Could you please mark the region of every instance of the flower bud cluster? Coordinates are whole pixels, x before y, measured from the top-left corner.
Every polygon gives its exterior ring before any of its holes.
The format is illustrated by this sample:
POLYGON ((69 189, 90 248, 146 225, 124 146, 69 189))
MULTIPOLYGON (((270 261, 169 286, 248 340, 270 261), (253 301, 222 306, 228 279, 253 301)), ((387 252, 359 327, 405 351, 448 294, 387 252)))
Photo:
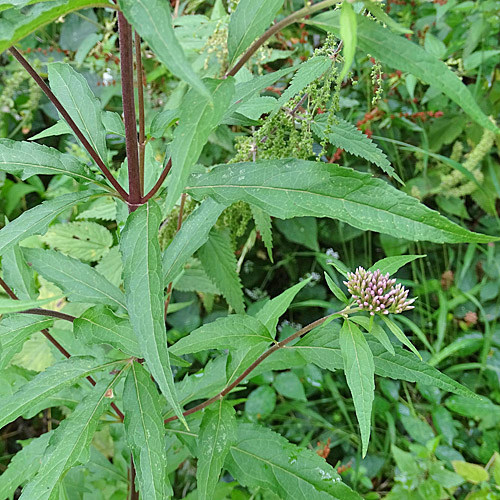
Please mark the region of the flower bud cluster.
POLYGON ((393 313, 397 314, 415 307, 411 305, 415 299, 407 299, 409 291, 404 288, 401 284, 396 284, 396 279, 389 279, 389 273, 383 276, 380 270, 373 271, 368 271, 359 266, 354 273, 347 273, 348 281, 344 282, 349 292, 355 300, 360 308, 367 311, 372 315, 376 313, 383 314, 393 313))

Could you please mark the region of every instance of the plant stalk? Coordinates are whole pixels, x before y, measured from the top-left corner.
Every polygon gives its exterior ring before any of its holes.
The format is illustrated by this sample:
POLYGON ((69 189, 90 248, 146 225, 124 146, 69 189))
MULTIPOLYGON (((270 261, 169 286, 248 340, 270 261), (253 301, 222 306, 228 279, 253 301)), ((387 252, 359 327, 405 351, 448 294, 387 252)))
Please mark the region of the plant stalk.
POLYGON ((145 124, 144 101, 143 71, 141 49, 141 39, 139 34, 135 30, 135 45, 136 67, 138 98, 139 126, 139 163, 140 185, 140 190, 141 198, 144 194, 144 177, 145 155, 145 124))

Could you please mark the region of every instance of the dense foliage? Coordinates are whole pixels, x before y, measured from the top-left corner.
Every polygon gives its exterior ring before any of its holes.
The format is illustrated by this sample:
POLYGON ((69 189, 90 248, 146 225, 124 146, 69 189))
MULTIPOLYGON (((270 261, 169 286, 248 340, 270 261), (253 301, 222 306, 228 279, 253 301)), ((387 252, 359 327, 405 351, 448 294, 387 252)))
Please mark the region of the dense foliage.
POLYGON ((0 334, 0 498, 59 499, 339 500, 388 498, 393 500, 500 499, 500 296, 499 149, 500 75, 499 68, 500 0, 325 0, 313 3, 296 0, 127 0, 0 0, 0 255, 1 259, 0 334))

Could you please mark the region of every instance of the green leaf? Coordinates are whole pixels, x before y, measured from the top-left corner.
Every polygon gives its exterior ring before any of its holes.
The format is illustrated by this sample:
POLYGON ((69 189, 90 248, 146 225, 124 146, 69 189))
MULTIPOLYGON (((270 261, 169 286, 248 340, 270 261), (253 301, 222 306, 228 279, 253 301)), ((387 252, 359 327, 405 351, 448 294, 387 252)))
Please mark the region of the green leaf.
MULTIPOLYGON (((424 82, 438 89, 454 101, 475 121, 483 127, 494 132, 499 133, 498 129, 481 110, 471 93, 456 74, 444 63, 427 52, 421 47, 403 37, 394 34, 388 29, 364 16, 357 15, 358 31, 358 46, 364 51, 371 54, 377 60, 395 69, 411 73, 424 82)), ((340 29, 339 16, 338 11, 331 11, 316 16, 307 22, 328 31, 339 33, 340 29)))
POLYGON ((10 298, 0 298, 0 314, 7 314, 27 310, 27 309, 38 308, 53 301, 57 299, 57 297, 49 297, 49 298, 37 300, 14 300, 10 298))
POLYGON ((263 385, 252 391, 249 395, 245 403, 245 415, 249 420, 254 421, 265 419, 271 415, 275 408, 276 404, 276 393, 273 388, 267 385, 263 385))
POLYGON ((346 319, 340 331, 340 343, 341 351, 344 362, 344 370, 349 388, 351 392, 360 429, 362 444, 362 457, 366 456, 369 442, 371 427, 371 415, 375 389, 374 378, 375 369, 373 355, 363 334, 356 325, 346 319))
POLYGON ((140 345, 149 369, 162 392, 180 420, 186 423, 177 400, 167 347, 167 338, 165 326, 163 294, 164 288, 160 246, 158 240, 158 231, 161 220, 161 211, 156 203, 150 201, 129 215, 121 236, 120 246, 123 262, 123 274, 127 305, 131 323, 140 345))
POLYGON ((394 347, 390 341, 384 329, 374 320, 370 318, 363 316, 351 316, 349 319, 363 327, 367 332, 372 334, 384 347, 387 351, 393 355, 395 355, 394 347))
POLYGON ((131 450, 137 475, 137 486, 142 499, 163 500, 172 495, 167 473, 167 460, 165 444, 165 427, 163 421, 159 394, 149 372, 135 361, 131 366, 125 382, 123 397, 124 412, 125 416, 124 423, 127 442, 131 450))
POLYGON ((428 240, 436 242, 483 242, 494 241, 495 237, 473 233, 459 226, 402 192, 397 190, 382 180, 354 170, 324 163, 292 159, 238 163, 214 168, 210 173, 192 175, 187 190, 195 197, 211 196, 218 201, 227 205, 239 200, 254 204, 272 216, 286 219, 299 216, 329 217, 340 220, 360 229, 382 232, 412 240, 428 240))
POLYGON ((207 241, 209 232, 217 221, 225 206, 220 204, 209 198, 203 201, 189 216, 184 222, 172 241, 163 254, 164 283, 167 284, 175 279, 191 256, 207 241))
POLYGON ((32 268, 49 281, 57 285, 67 296, 69 301, 96 304, 105 304, 115 308, 126 308, 125 298, 120 289, 113 285, 103 276, 90 266, 53 250, 33 249, 26 248, 22 251, 32 268))
POLYGON ((240 279, 236 269, 237 263, 230 237, 227 231, 222 231, 212 230, 209 235, 208 241, 199 249, 198 256, 206 272, 222 293, 230 306, 239 314, 243 314, 245 308, 244 303, 240 279))
POLYGON ((106 344, 118 349, 127 355, 142 358, 142 351, 136 337, 128 318, 116 316, 107 306, 99 305, 86 310, 80 317, 75 319, 73 323, 73 331, 76 337, 80 339, 88 345, 97 344, 106 344))
POLYGON ((407 346, 411 351, 421 359, 422 359, 421 355, 404 333, 391 319, 384 315, 379 315, 391 331, 402 344, 407 346))
POLYGON ((172 163, 173 167, 169 177, 168 192, 164 212, 169 213, 179 198, 187 182, 193 166, 198 159, 210 135, 219 124, 230 103, 231 98, 234 92, 234 81, 232 77, 225 80, 205 80, 210 92, 211 98, 199 93, 194 89, 190 89, 184 97, 179 110, 179 124, 175 129, 171 146, 172 163))
MULTIPOLYGON (((1 6, 2 14, 2 19, 0 19, 0 52, 2 52, 26 36, 49 23, 58 19, 64 15, 77 10, 93 7, 110 7, 107 2, 92 0, 57 0, 49 2, 41 2, 32 6, 27 10, 23 6, 29 2, 16 3, 14 8, 4 10, 1 6)), ((11 5, 15 2, 9 2, 11 5)))
POLYGON ((34 141, 42 138, 58 136, 60 135, 73 134, 71 129, 64 120, 58 120, 55 124, 47 128, 43 131, 33 136, 28 139, 30 141, 34 141))
POLYGON ((97 371, 108 369, 123 361, 114 361, 103 365, 97 363, 95 359, 89 356, 72 356, 71 358, 61 361, 50 367, 22 386, 18 391, 11 395, 0 398, 0 403, 2 408, 2 412, 0 416, 0 429, 22 415, 30 415, 31 406, 33 407, 65 387, 71 385, 97 371))
POLYGON ((236 425, 235 410, 230 404, 223 401, 223 399, 219 399, 215 404, 205 409, 199 432, 197 444, 198 444, 197 483, 198 500, 209 500, 213 499, 216 486, 230 446, 236 439, 236 425))
POLYGON ((271 24, 280 8, 282 7, 284 0, 240 0, 234 12, 230 18, 227 43, 230 63, 234 62, 236 58, 244 52, 256 38, 262 34, 265 30, 271 24))
POLYGON ((357 38, 357 18, 353 8, 349 1, 343 1, 342 3, 340 15, 340 37, 344 45, 343 50, 344 64, 338 80, 342 81, 347 74, 354 60, 356 50, 357 38))
POLYGON ((256 316, 271 333, 274 338, 279 319, 288 309, 297 294, 310 282, 311 278, 308 278, 303 280, 286 290, 276 297, 265 303, 263 307, 257 312, 256 316))
POLYGON ((300 244, 314 251, 319 252, 317 229, 317 222, 315 218, 307 217, 296 217, 292 219, 286 220, 275 219, 275 226, 285 237, 289 241, 300 244))
POLYGON ((484 468, 479 465, 465 462, 463 461, 453 460, 452 463, 455 472, 465 479, 467 481, 473 484, 477 484, 481 482, 489 480, 489 476, 488 472, 484 468))
POLYGON ((90 262, 98 260, 108 252, 113 243, 112 233, 103 226, 94 222, 83 221, 81 222, 72 222, 51 226, 47 232, 42 238, 44 242, 52 248, 59 250, 63 253, 71 256, 77 259, 90 262))
POLYGON ((4 369, 15 354, 21 350, 22 346, 29 336, 44 329, 51 327, 54 321, 52 318, 47 318, 37 315, 24 314, 20 315, 15 314, 11 316, 3 316, 0 322, 0 369, 4 369))
POLYGON ((99 183, 97 177, 92 173, 80 162, 73 156, 61 153, 55 149, 34 143, 17 141, 6 139, 0 139, 0 170, 17 176, 24 180, 35 175, 55 175, 60 174, 67 175, 74 178, 80 182, 95 182, 99 183))
POLYGON ((179 118, 179 113, 178 109, 167 109, 162 111, 155 115, 151 123, 149 135, 154 138, 158 139, 163 137, 167 129, 171 127, 179 118))
POLYGON ((271 489, 278 497, 296 500, 321 500, 327 498, 342 500, 360 500, 360 496, 343 483, 334 468, 312 450, 297 447, 278 434, 266 428, 253 424, 238 424, 237 442, 231 447, 224 466, 239 483, 250 488, 262 488, 266 490, 271 489))
POLYGON ((17 452, 10 462, 7 468, 0 476, 0 491, 2 495, 7 498, 11 498, 14 494, 16 489, 24 483, 32 479, 38 471, 43 459, 44 453, 53 434, 52 432, 48 432, 34 439, 27 445, 17 452))
POLYGON ((37 475, 23 490, 20 500, 49 500, 66 472, 75 465, 87 462, 89 457, 89 446, 98 424, 101 416, 110 404, 112 391, 121 374, 121 372, 111 380, 107 377, 98 383, 77 407, 74 412, 59 425, 51 439, 37 475))
POLYGON ((101 105, 99 101, 92 92, 85 78, 74 70, 69 64, 57 62, 48 65, 48 76, 51 89, 85 137, 104 163, 107 164, 106 130, 102 122, 102 116, 101 105))
POLYGON ((307 401, 303 385, 298 376, 292 372, 288 371, 286 372, 282 372, 277 375, 273 383, 273 385, 277 392, 283 396, 292 399, 302 401, 307 401))
POLYGON ((29 236, 36 234, 43 234, 47 229, 50 222, 62 212, 67 209, 72 207, 80 202, 88 199, 95 192, 83 191, 84 192, 71 193, 65 194, 51 200, 43 202, 42 204, 24 212, 13 221, 0 230, 0 255, 3 255, 8 249, 29 236))
POLYGON ((272 263, 274 262, 272 253, 273 243, 271 217, 266 213, 257 207, 250 204, 251 209, 253 218, 255 222, 255 227, 261 236, 268 253, 269 258, 272 263))
POLYGON ((329 288, 330 289, 337 299, 346 304, 349 302, 349 301, 342 290, 340 288, 326 272, 325 271, 324 275, 329 288))
POLYGON ((36 299, 37 293, 34 278, 34 274, 25 261, 22 251, 18 245, 15 245, 8 250, 2 257, 2 265, 3 277, 19 298, 25 300, 32 299, 36 299))
POLYGON ((407 264, 417 259, 426 257, 426 255, 404 255, 400 256, 387 257, 382 259, 378 261, 369 268, 370 271, 380 270, 381 274, 389 273, 389 275, 393 275, 401 268, 407 264))
POLYGON ((411 30, 406 28, 398 23, 383 10, 380 6, 372 1, 365 0, 364 3, 369 12, 381 22, 387 25, 390 29, 396 33, 407 34, 411 34, 414 32, 411 30))
POLYGON ((176 342, 170 349, 171 352, 179 356, 204 350, 213 349, 224 349, 255 345, 261 343, 269 344, 273 339, 268 330, 261 321, 251 316, 234 314, 216 320, 206 324, 195 330, 185 337, 176 342))
POLYGON ((183 49, 175 35, 169 5, 162 0, 119 0, 118 5, 127 19, 149 45, 159 60, 178 78, 185 81, 200 93, 209 98, 209 93, 205 85, 193 69, 184 53, 183 49))

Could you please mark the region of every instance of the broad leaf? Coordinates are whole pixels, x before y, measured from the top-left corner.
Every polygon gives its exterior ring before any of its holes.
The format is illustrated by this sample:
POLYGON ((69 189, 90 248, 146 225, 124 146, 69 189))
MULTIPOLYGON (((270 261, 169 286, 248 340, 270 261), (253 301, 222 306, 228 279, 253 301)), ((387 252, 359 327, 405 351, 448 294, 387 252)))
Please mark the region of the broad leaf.
POLYGON ((0 315, 12 313, 34 308, 38 308, 55 300, 58 297, 50 297, 45 299, 35 300, 14 300, 10 298, 0 298, 0 315))
POLYGON ((112 284, 92 267, 73 258, 52 250, 34 249, 25 248, 23 252, 29 264, 41 275, 49 281, 57 285, 67 296, 69 301, 96 304, 105 304, 115 308, 121 308, 126 309, 125 297, 122 291, 112 284))
POLYGON ((19 298, 25 300, 32 299, 36 299, 37 293, 34 278, 34 274, 25 261, 22 251, 17 244, 6 251, 2 258, 2 265, 3 277, 19 298))
POLYGON ((31 408, 67 386, 72 385, 82 378, 86 377, 94 372, 112 368, 118 363, 122 363, 122 361, 116 361, 108 363, 104 365, 97 363, 95 359, 89 356, 74 356, 70 358, 63 360, 48 368, 24 385, 14 394, 0 398, 0 403, 2 410, 0 417, 0 429, 20 416, 29 414, 31 408))
POLYGON ((114 387, 119 378, 120 373, 111 380, 107 377, 98 383, 77 407, 74 412, 59 425, 51 439, 38 473, 32 481, 24 488, 20 500, 49 500, 62 478, 69 469, 76 465, 87 462, 89 455, 89 446, 98 424, 101 416, 107 408, 111 401, 114 387))
POLYGON ((236 421, 234 407, 220 399, 215 404, 205 409, 202 420, 198 437, 197 488, 198 496, 198 500, 210 500, 214 498, 214 494, 225 459, 229 450, 230 445, 233 444, 236 438, 236 421))
POLYGON ((191 171, 210 135, 219 124, 230 103, 231 98, 234 92, 234 80, 230 78, 225 80, 205 80, 207 86, 210 91, 211 98, 199 93, 194 89, 190 89, 185 96, 180 107, 179 124, 174 132, 173 140, 171 144, 172 168, 169 178, 168 190, 164 212, 169 213, 177 201, 185 187, 191 171))
POLYGON ((54 175, 61 174, 70 176, 83 183, 90 182, 98 182, 98 178, 73 156, 61 153, 55 149, 34 143, 28 142, 15 141, 7 139, 0 139, 0 170, 17 176, 24 180, 35 175, 54 175))
MULTIPOLYGON (((365 52, 370 53, 374 58, 391 67, 412 74, 426 83, 438 89, 454 101, 474 120, 483 127, 494 132, 499 133, 498 129, 481 110, 471 93, 456 74, 444 63, 427 52, 420 46, 400 36, 396 35, 380 24, 361 15, 357 15, 357 22, 358 26, 357 35, 358 46, 365 52)), ((307 22, 328 31, 340 33, 339 11, 331 11, 316 16, 307 22)))
POLYGON ((222 293, 229 305, 239 314, 243 314, 245 308, 244 303, 242 287, 240 279, 237 273, 237 263, 230 237, 227 231, 222 231, 212 230, 206 243, 198 250, 198 256, 206 272, 211 279, 222 293))
POLYGON ((457 225, 419 202, 414 198, 397 190, 382 180, 374 178, 368 174, 335 165, 294 159, 248 162, 219 166, 208 174, 192 174, 188 191, 195 197, 211 196, 221 203, 229 204, 239 200, 254 204, 272 216, 285 219, 300 216, 329 217, 340 220, 360 229, 389 233, 393 236, 414 240, 428 240, 436 242, 489 242, 497 238, 471 232, 457 225))
POLYGON ((320 137, 328 140, 331 144, 348 152, 349 153, 362 158, 378 166, 386 173, 397 180, 402 183, 399 177, 395 172, 385 154, 375 143, 352 124, 342 119, 337 118, 335 123, 328 125, 328 115, 320 115, 312 124, 312 129, 314 133, 320 137))
POLYGON ((62 195, 56 198, 42 203, 42 204, 24 212, 13 221, 0 230, 0 255, 3 255, 8 249, 29 236, 36 234, 43 234, 47 230, 49 223, 63 211, 89 198, 95 192, 85 191, 84 192, 70 193, 62 195))
POLYGON ((99 305, 86 310, 80 317, 75 319, 73 323, 73 330, 76 337, 79 338, 88 345, 97 344, 106 344, 118 349, 128 355, 140 358, 142 357, 142 351, 136 337, 129 320, 126 318, 117 316, 107 307, 103 305, 99 305))
POLYGON ((26 36, 49 23, 58 19, 62 16, 73 11, 93 7, 108 7, 109 3, 105 1, 85 0, 57 0, 49 2, 40 2, 27 10, 23 6, 30 2, 23 2, 13 8, 3 10, 0 22, 0 52, 2 52, 26 36))
POLYGON ((139 363, 134 362, 131 366, 125 382, 123 400, 125 418, 124 421, 126 438, 132 454, 137 476, 137 485, 142 499, 163 500, 172 495, 167 473, 167 460, 165 444, 165 429, 161 412, 160 397, 155 384, 151 379, 151 376, 139 363))
POLYGON ((240 0, 234 12, 230 18, 227 43, 229 54, 229 61, 232 62, 247 49, 254 40, 265 31, 266 28, 271 24, 280 8, 282 7, 284 0, 240 0))
POLYGON ((128 20, 148 44, 155 53, 156 57, 177 77, 185 81, 200 93, 209 97, 209 92, 200 78, 194 71, 185 55, 181 45, 175 36, 170 9, 168 3, 161 0, 119 0, 118 5, 128 20))
POLYGON ((360 500, 361 497, 342 482, 335 469, 313 451, 293 445, 280 435, 266 428, 252 424, 239 424, 238 428, 237 441, 231 448, 225 462, 225 467, 238 482, 251 488, 261 487, 265 490, 270 489, 281 498, 300 500, 323 500, 327 498, 341 500, 360 500))
POLYGON ((175 236, 172 241, 163 254, 164 283, 167 284, 175 279, 191 256, 207 241, 210 230, 217 221, 225 206, 220 204, 209 198, 205 200, 193 211, 182 225, 180 230, 175 236))
POLYGON ((51 89, 56 96, 60 101, 85 137, 104 163, 107 164, 106 130, 102 122, 102 117, 101 105, 92 92, 87 81, 68 64, 64 63, 52 63, 48 65, 48 75, 51 89))
POLYGON ((233 314, 226 317, 220 318, 197 329, 178 341, 170 348, 171 352, 179 356, 185 354, 198 352, 202 350, 236 348, 246 346, 252 346, 261 343, 269 344, 273 339, 268 330, 259 320, 251 316, 233 314))
POLYGON ((182 412, 177 400, 167 347, 163 297, 164 285, 161 253, 158 238, 158 231, 161 220, 161 213, 159 207, 154 202, 150 201, 129 215, 121 236, 120 246, 123 262, 123 273, 126 298, 130 320, 148 366, 156 382, 179 418, 185 422, 182 412))
POLYGON ((366 456, 369 442, 371 427, 371 415, 375 389, 374 376, 374 364, 373 355, 363 334, 356 325, 348 320, 345 320, 340 331, 340 342, 341 352, 344 363, 344 370, 349 388, 352 395, 356 413, 360 428, 362 444, 362 457, 366 456))
POLYGON ((368 269, 371 271, 380 270, 381 274, 389 273, 389 275, 395 274, 400 268, 413 261, 419 258, 427 257, 425 255, 403 255, 399 256, 387 257, 378 261, 372 266, 368 269))

